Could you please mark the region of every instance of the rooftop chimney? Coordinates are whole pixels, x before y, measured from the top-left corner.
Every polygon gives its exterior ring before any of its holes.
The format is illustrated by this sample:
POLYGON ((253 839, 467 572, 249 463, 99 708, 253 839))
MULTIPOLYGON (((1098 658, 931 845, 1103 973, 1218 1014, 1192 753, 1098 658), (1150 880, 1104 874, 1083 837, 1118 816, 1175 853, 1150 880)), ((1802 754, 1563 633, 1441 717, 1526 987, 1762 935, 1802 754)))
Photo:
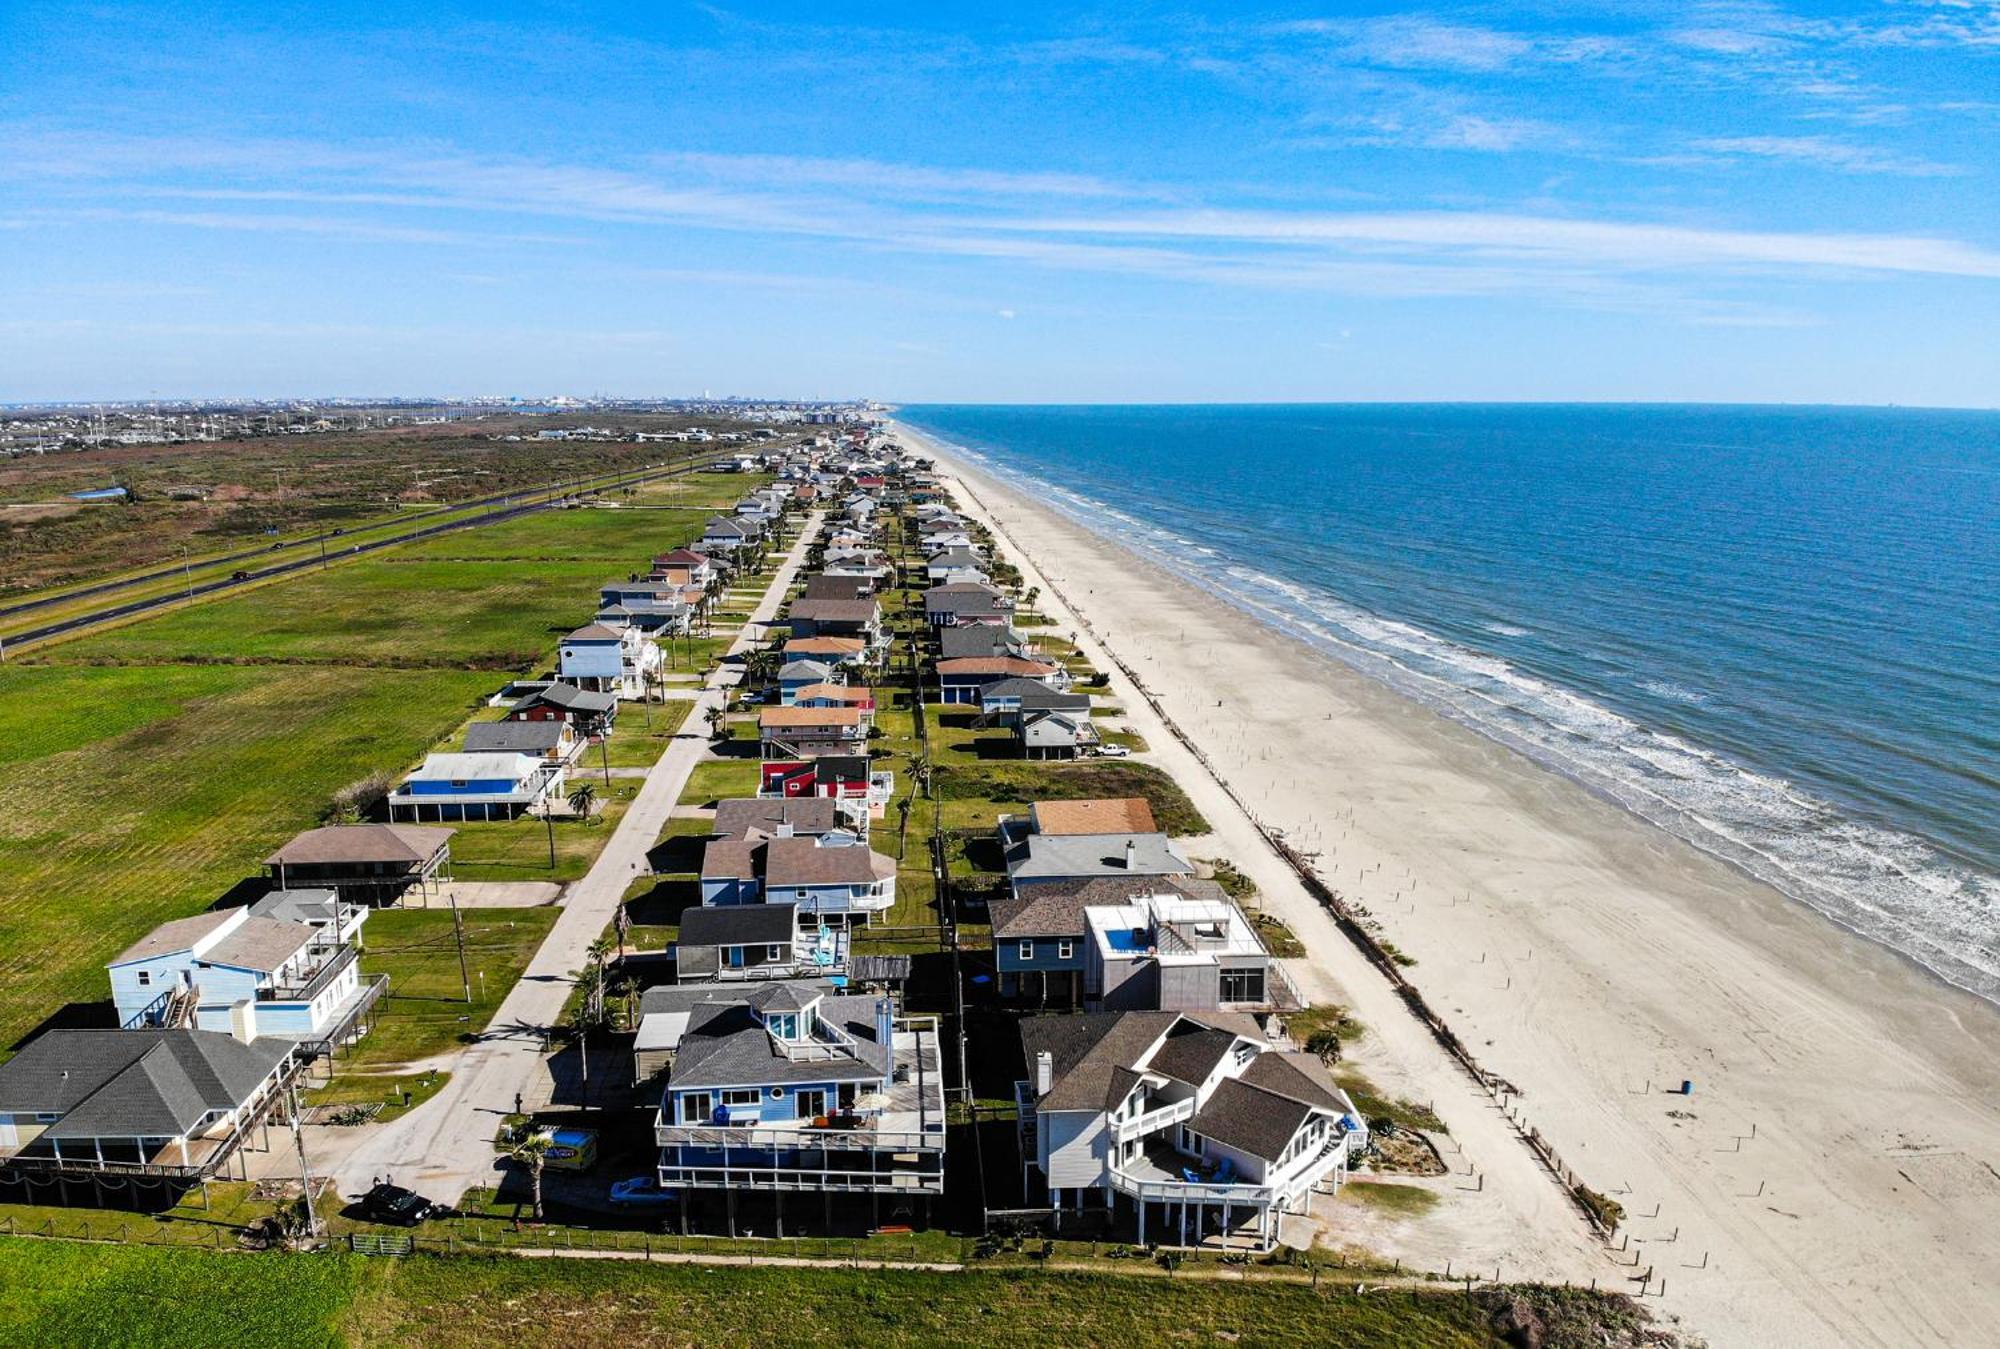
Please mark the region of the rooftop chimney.
POLYGON ((1052 1053, 1047 1050, 1037 1051, 1035 1063, 1035 1082, 1037 1099, 1045 1095, 1052 1089, 1053 1068, 1052 1053))

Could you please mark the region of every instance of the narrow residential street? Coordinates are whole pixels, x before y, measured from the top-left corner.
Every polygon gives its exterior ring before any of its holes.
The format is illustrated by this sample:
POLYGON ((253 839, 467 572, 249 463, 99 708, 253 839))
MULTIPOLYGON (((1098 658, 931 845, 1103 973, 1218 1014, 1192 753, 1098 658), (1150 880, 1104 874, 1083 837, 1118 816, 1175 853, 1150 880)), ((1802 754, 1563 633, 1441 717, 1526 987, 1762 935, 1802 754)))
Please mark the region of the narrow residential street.
MULTIPOLYGON (((341 1195, 359 1195, 378 1177, 388 1176, 440 1203, 456 1202, 469 1187, 496 1183, 506 1163, 495 1155, 494 1136, 518 1099, 531 1110, 548 1099, 550 1076, 543 1050, 546 1029, 559 1021, 576 972, 586 964, 588 947, 606 930, 631 882, 645 870, 647 857, 695 767, 707 754, 706 718, 710 708, 724 706, 741 676, 737 665, 724 664, 710 677, 694 700, 683 730, 649 772, 646 781, 588 874, 570 888, 560 917, 482 1037, 446 1066, 453 1076, 439 1094, 409 1114, 379 1128, 361 1128, 341 1156, 346 1129, 313 1130, 314 1170, 332 1176, 341 1195)), ((816 511, 804 521, 793 546, 728 654, 745 651, 776 615, 823 517, 816 511)))

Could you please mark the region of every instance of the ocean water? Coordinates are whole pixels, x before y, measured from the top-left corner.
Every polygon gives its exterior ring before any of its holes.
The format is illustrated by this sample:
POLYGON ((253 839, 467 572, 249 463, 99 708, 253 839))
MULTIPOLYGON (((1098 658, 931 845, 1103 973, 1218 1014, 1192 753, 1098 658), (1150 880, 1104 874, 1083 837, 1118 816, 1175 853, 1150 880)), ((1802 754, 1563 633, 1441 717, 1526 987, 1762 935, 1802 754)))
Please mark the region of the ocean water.
POLYGON ((2000 413, 1742 406, 1182 405, 1172 406, 907 406, 896 415, 1075 518, 1181 573, 1198 574, 1239 607, 1579 782, 1966 988, 2000 1001, 2000 413))

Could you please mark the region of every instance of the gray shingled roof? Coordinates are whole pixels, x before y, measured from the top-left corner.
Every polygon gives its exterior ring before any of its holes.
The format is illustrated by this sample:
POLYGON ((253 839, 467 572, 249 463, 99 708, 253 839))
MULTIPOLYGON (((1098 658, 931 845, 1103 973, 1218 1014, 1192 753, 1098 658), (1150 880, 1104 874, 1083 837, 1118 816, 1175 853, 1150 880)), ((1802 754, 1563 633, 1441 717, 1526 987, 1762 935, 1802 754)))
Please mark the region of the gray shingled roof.
POLYGON ((1329 1110, 1345 1112, 1350 1107, 1318 1059, 1307 1055, 1267 1051, 1256 1057, 1239 1076, 1240 1080, 1268 1091, 1329 1110))
POLYGON ((747 1003, 699 1004, 693 1010, 670 1078, 675 1089, 845 1081, 880 1081, 888 1072, 888 1047, 876 1043, 875 996, 825 997, 816 1014, 854 1039, 858 1057, 795 1062, 779 1051, 747 1003))
POLYGON ((1016 883, 1061 879, 1145 875, 1193 875, 1193 868, 1162 833, 1073 836, 1026 835, 1007 851, 1006 863, 1010 879, 1016 883), (1133 845, 1131 862, 1126 861, 1126 841, 1133 845))
POLYGON ((1111 1095, 1120 1069, 1128 1070, 1177 1019, 1175 1012, 1135 1012, 1029 1017, 1019 1025, 1028 1077, 1033 1082, 1038 1053, 1046 1049, 1052 1056, 1053 1088, 1038 1104, 1042 1111, 1084 1110, 1101 1111, 1117 1103, 1111 1095))
POLYGON ((794 1012, 803 1010, 819 1000, 820 995, 795 987, 788 983, 780 982, 763 985, 751 993, 747 1000, 750 1006, 760 1012, 794 1012))
POLYGON ((462 747, 467 753, 524 753, 545 755, 555 750, 560 743, 565 723, 554 721, 500 721, 474 723, 467 728, 462 747))
MULTIPOLYGON (((640 995, 639 1012, 641 1017, 658 1014, 684 1013, 701 1004, 727 1004, 741 1002, 744 990, 739 986, 704 983, 684 985, 663 985, 647 989, 640 995)), ((824 994, 836 991, 831 982, 823 980, 788 981, 806 989, 824 994)))
POLYGON ((816 836, 836 828, 839 822, 839 812, 834 799, 818 797, 735 799, 720 801, 716 810, 714 833, 722 838, 743 840, 753 832, 775 837, 780 824, 790 824, 797 835, 816 836))
POLYGON ((50 1138, 179 1137, 197 1124, 208 1111, 234 1109, 248 1098, 295 1046, 282 1037, 243 1043, 224 1033, 195 1030, 56 1030, 46 1031, 0 1067, 0 1113, 60 1113, 63 1117, 45 1131, 50 1138))
POLYGON ((942 629, 938 636, 941 659, 979 658, 1000 655, 1017 655, 1025 646, 1025 639, 1008 624, 949 627, 942 629))
POLYGON ((250 911, 253 916, 310 924, 333 923, 338 917, 339 899, 337 890, 322 888, 303 888, 270 891, 251 904, 250 911))
POLYGON ((796 905, 769 903, 689 908, 682 913, 678 941, 682 947, 706 947, 787 943, 794 939, 796 924, 796 905))
POLYGON ((1195 1086, 1205 1081, 1228 1052, 1236 1037, 1230 1032, 1206 1027, 1195 1029, 1183 1027, 1168 1036, 1155 1053, 1147 1066, 1153 1071, 1195 1086))
POLYGON ((1302 1123, 1311 1115, 1311 1108, 1304 1103, 1260 1089, 1239 1079, 1228 1079, 1220 1083, 1187 1125, 1191 1130, 1223 1144, 1268 1161, 1277 1161, 1302 1123))
POLYGON ((615 708, 617 700, 614 694, 589 691, 568 683, 558 682, 529 694, 512 705, 515 710, 543 703, 573 711, 594 712, 608 712, 615 708))
POLYGON ((189 949, 195 943, 232 917, 232 910, 219 909, 165 922, 131 945, 110 963, 116 964, 189 949))

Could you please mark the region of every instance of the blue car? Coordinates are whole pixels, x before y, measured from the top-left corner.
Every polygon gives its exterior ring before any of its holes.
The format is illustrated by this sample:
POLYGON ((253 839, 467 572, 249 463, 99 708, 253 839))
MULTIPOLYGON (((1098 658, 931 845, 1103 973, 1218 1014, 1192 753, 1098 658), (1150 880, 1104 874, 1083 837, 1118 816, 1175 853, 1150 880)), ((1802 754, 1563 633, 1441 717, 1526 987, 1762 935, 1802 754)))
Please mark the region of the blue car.
POLYGON ((666 1205, 679 1202, 678 1190, 661 1187, 655 1177, 641 1176, 613 1183, 609 1191, 609 1201, 615 1207, 632 1207, 666 1205))

